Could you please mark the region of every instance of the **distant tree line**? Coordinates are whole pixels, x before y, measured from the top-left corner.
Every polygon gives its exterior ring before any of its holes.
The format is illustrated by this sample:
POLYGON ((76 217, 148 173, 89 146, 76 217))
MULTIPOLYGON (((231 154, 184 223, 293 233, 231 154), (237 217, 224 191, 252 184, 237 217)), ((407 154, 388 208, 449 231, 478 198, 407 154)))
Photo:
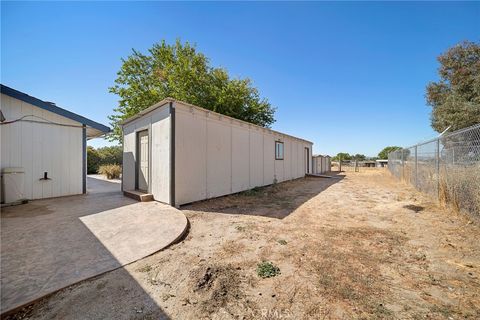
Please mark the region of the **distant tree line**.
POLYGON ((378 156, 374 157, 368 157, 362 154, 351 154, 344 152, 336 153, 338 154, 331 158, 334 161, 340 161, 338 160, 346 161, 350 160, 357 161, 374 160, 381 159, 388 159, 388 154, 393 151, 400 149, 401 149, 401 147, 395 146, 387 146, 378 153, 378 156))
POLYGON ((332 156, 332 160, 337 161, 341 159, 342 160, 352 160, 363 161, 367 159, 367 158, 365 155, 361 154, 356 154, 352 155, 348 153, 342 152, 339 153, 333 157, 332 156))
POLYGON ((112 164, 122 165, 123 151, 122 146, 112 146, 104 147, 96 149, 91 146, 87 146, 87 174, 94 174, 98 173, 99 167, 103 165, 114 165, 112 164))
MULTIPOLYGON (((458 130, 476 124, 480 122, 480 45, 474 42, 464 41, 452 47, 447 50, 437 58, 440 65, 438 70, 439 80, 428 84, 426 90, 426 96, 427 104, 432 107, 431 118, 431 125, 434 130, 441 132, 450 127, 450 131, 458 130)), ((331 160, 365 160, 365 156, 360 154, 352 155, 344 152, 340 152, 331 160)), ((396 146, 387 146, 379 152, 378 157, 368 159, 388 159, 388 154, 394 151, 403 148, 396 146)), ((406 148, 402 156, 406 157, 410 156, 410 151, 406 148)))

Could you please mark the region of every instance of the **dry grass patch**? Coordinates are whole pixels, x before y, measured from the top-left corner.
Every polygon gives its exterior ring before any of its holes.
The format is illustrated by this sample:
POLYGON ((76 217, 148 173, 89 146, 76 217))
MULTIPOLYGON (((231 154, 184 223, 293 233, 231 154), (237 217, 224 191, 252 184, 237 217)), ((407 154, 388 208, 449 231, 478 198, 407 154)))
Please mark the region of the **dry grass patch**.
POLYGON ((316 286, 325 298, 331 301, 341 302, 355 309, 357 314, 369 315, 375 317, 383 317, 391 315, 391 311, 385 306, 384 297, 389 290, 387 283, 381 280, 383 278, 381 269, 382 265, 394 263, 403 257, 400 249, 406 241, 405 237, 379 229, 371 228, 355 228, 351 229, 322 229, 323 237, 322 242, 314 242, 307 246, 308 268, 315 277, 316 286))
POLYGON ((221 249, 221 253, 222 255, 227 257, 231 257, 235 255, 240 255, 245 248, 246 247, 244 243, 237 240, 226 240, 222 245, 221 249))

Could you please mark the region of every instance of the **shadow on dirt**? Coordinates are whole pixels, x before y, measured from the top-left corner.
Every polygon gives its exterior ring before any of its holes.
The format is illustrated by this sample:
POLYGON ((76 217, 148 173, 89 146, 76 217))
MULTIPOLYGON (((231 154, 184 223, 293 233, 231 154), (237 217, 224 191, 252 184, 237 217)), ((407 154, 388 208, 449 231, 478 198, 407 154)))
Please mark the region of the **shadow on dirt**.
POLYGON ((403 206, 403 208, 413 211, 416 213, 418 213, 424 210, 424 207, 416 205, 410 204, 408 205, 403 206))
POLYGON ((263 187, 258 187, 235 194, 202 201, 182 206, 181 210, 222 213, 227 214, 252 215, 281 219, 285 218, 305 203, 331 186, 341 181, 345 177, 337 172, 333 172, 329 174, 333 178, 317 177, 310 176, 263 187))

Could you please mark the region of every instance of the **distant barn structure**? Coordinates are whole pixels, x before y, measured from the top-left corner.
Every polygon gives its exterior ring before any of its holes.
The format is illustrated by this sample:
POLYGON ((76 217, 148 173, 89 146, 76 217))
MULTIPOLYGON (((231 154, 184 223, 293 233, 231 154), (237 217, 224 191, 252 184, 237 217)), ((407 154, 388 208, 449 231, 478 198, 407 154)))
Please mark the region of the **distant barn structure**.
POLYGON ((371 161, 368 160, 364 161, 359 161, 358 164, 359 167, 376 167, 376 163, 375 161, 371 161))
POLYGON ((376 167, 388 167, 388 159, 377 159, 376 162, 376 167))

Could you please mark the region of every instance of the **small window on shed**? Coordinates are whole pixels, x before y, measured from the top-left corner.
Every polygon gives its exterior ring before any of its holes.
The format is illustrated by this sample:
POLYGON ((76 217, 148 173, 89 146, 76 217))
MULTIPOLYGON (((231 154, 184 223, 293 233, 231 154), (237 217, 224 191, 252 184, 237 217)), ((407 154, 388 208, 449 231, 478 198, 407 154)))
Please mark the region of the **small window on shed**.
POLYGON ((276 141, 275 144, 275 159, 278 160, 283 160, 284 158, 284 143, 280 141, 276 141))

